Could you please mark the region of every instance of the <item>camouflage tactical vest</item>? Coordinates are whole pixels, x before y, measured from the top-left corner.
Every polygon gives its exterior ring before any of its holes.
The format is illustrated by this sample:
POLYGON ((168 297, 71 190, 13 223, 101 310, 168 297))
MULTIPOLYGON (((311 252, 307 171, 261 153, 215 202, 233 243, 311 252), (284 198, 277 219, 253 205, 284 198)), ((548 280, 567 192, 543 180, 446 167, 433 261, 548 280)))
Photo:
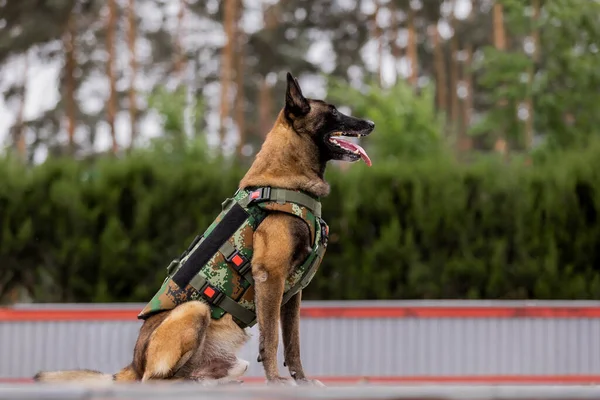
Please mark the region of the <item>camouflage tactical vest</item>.
POLYGON ((250 263, 253 253, 253 233, 268 214, 274 212, 284 212, 304 220, 309 227, 312 250, 305 260, 287 279, 285 283, 283 303, 308 285, 319 267, 327 246, 328 226, 321 218, 321 205, 318 199, 302 192, 268 187, 240 190, 222 204, 222 211, 202 235, 196 237, 185 252, 177 259, 173 260, 167 269, 167 276, 159 290, 137 317, 143 320, 156 313, 172 309, 182 303, 192 300, 204 300, 211 308, 212 319, 219 319, 226 313, 231 314, 236 323, 243 328, 252 326, 256 324, 255 295, 250 263))

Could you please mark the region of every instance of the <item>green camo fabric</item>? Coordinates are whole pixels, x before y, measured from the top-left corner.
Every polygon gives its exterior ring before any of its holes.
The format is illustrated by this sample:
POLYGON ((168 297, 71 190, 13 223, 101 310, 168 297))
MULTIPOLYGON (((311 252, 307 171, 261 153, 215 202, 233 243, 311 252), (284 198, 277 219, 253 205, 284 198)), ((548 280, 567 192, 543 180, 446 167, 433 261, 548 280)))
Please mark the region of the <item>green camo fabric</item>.
MULTIPOLYGON (((312 251, 301 265, 286 279, 284 291, 284 302, 296 293, 306 287, 316 272, 323 258, 327 244, 328 226, 322 219, 315 216, 311 210, 301 205, 287 201, 283 203, 268 200, 256 203, 252 202, 245 208, 249 216, 228 240, 247 260, 252 260, 253 250, 253 233, 268 214, 272 212, 285 212, 304 220, 310 229, 312 245, 312 251)), ((227 261, 222 253, 217 251, 213 256, 200 270, 198 274, 214 287, 246 309, 255 314, 254 286, 241 275, 237 271, 233 265, 227 261)), ((203 300, 202 295, 193 287, 189 284, 184 288, 179 287, 171 278, 189 257, 197 245, 180 260, 176 260, 168 267, 168 275, 158 291, 137 317, 143 320, 159 312, 172 309, 178 305, 191 300, 203 300)), ((224 202, 222 211, 206 230, 202 236, 207 237, 222 219, 233 203, 243 201, 254 189, 237 190, 234 196, 224 202)), ((211 315, 214 320, 220 318, 227 312, 220 307, 207 302, 211 308, 211 315)), ((253 326, 256 322, 245 324, 232 315, 237 323, 242 327, 253 326)))

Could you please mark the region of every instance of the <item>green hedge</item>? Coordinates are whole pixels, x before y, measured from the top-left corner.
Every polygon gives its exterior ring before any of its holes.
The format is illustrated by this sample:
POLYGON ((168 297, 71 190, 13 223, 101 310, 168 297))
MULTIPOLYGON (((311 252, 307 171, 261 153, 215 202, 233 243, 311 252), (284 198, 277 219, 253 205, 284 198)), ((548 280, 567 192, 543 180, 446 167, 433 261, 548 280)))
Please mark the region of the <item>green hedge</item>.
MULTIPOLYGON (((567 155, 541 166, 504 166, 493 161, 465 167, 444 159, 407 164, 398 163, 376 164, 371 168, 356 163, 343 173, 331 168, 327 174, 333 193, 323 201, 324 217, 330 225, 331 239, 322 267, 304 296, 311 299, 501 298, 600 298, 600 227, 598 223, 600 180, 600 151, 592 149, 584 154, 567 155)), ((163 280, 166 266, 214 219, 223 200, 234 192, 243 169, 219 161, 171 160, 149 153, 118 160, 101 160, 90 166, 66 160, 55 160, 27 170, 6 160, 0 163, 0 290, 7 291, 14 282, 29 288, 36 301, 147 301, 163 280)))

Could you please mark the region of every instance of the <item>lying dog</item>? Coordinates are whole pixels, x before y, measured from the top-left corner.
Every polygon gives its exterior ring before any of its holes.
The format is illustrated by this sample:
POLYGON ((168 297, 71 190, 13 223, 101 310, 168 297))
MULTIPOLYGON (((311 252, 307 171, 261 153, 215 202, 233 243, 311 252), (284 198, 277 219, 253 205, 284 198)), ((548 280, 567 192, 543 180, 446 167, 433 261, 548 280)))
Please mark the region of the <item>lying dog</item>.
POLYGON ((135 347, 132 363, 114 375, 85 370, 71 371, 39 372, 34 379, 40 382, 76 380, 146 381, 153 380, 193 380, 209 384, 234 380, 245 372, 248 363, 235 355, 248 339, 245 328, 259 323, 259 354, 268 384, 322 384, 306 377, 300 358, 299 314, 302 290, 310 281, 321 261, 327 244, 328 227, 320 217, 320 198, 328 195, 330 188, 324 177, 327 162, 331 160, 354 162, 362 159, 370 166, 371 160, 361 147, 343 139, 342 136, 358 137, 368 135, 374 128, 374 122, 345 115, 324 101, 305 98, 296 79, 288 72, 285 104, 250 168, 240 182, 238 192, 223 204, 223 211, 203 235, 197 237, 183 255, 168 268, 169 274, 162 287, 138 317, 144 320, 135 347), (277 365, 278 326, 281 322, 285 362, 294 381, 279 376, 277 365))

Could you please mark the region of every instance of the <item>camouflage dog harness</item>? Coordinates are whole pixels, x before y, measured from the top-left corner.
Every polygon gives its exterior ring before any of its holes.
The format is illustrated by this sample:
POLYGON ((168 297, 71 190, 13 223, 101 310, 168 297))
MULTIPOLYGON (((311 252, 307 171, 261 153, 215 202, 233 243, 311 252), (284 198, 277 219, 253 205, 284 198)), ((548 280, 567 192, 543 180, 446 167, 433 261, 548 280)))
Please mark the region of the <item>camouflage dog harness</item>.
POLYGON ((253 235, 257 228, 269 213, 280 212, 287 213, 305 221, 309 228, 312 251, 303 262, 286 280, 283 299, 283 305, 294 295, 307 286, 316 272, 326 251, 328 236, 328 226, 321 218, 321 203, 318 199, 302 192, 276 188, 262 187, 237 191, 232 198, 226 199, 222 205, 222 211, 202 235, 197 236, 180 257, 172 261, 167 269, 167 276, 159 290, 137 317, 143 320, 159 312, 173 309, 178 305, 191 300, 203 300, 210 306, 212 319, 218 319, 227 313, 231 314, 236 323, 243 328, 256 325, 255 295, 250 263, 253 253, 253 235))

